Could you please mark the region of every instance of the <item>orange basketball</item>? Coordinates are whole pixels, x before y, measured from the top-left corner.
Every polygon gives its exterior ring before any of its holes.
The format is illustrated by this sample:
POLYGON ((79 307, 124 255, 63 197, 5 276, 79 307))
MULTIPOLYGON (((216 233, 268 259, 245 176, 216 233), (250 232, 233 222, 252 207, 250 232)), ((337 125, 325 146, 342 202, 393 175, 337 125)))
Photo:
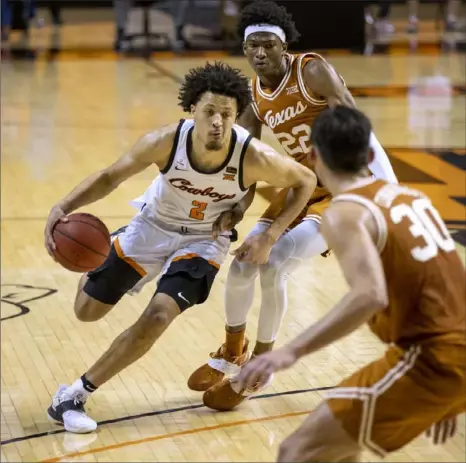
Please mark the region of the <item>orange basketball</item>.
POLYGON ((53 230, 53 236, 56 246, 54 253, 56 260, 65 268, 70 271, 84 273, 93 270, 102 265, 109 253, 110 249, 110 234, 105 224, 98 218, 90 214, 84 213, 75 213, 68 216, 68 222, 58 222, 53 230))

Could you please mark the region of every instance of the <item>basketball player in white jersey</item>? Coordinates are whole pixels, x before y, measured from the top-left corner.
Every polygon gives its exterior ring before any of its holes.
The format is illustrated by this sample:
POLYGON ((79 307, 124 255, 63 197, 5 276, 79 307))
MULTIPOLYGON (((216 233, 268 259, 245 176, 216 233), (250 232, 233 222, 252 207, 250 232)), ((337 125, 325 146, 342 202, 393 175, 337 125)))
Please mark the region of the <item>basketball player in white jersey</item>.
POLYGON ((230 248, 230 233, 222 223, 222 217, 229 217, 235 209, 243 209, 248 201, 248 189, 260 180, 275 186, 293 188, 293 200, 273 224, 248 247, 248 252, 257 261, 266 261, 272 245, 304 206, 316 185, 316 179, 313 173, 255 139, 244 129, 234 123, 250 101, 250 93, 247 80, 239 71, 221 63, 190 70, 179 93, 180 106, 194 118, 163 127, 143 136, 130 151, 109 167, 90 176, 52 208, 45 229, 46 246, 51 255, 55 245, 51 236, 54 225, 73 211, 105 197, 127 179, 154 164, 160 169, 160 174, 144 196, 146 204, 125 229, 113 241, 110 253, 103 266, 81 277, 74 309, 78 320, 89 322, 103 318, 129 290, 138 290, 146 283, 159 275, 156 293, 139 319, 117 338, 97 362, 70 386, 60 386, 48 411, 49 417, 65 426, 66 431, 80 433, 94 431, 98 424, 85 413, 84 404, 91 393, 146 353, 177 315, 193 305, 202 304, 208 297, 213 281, 230 248))
MULTIPOLYGON (((295 55, 287 52, 288 42, 292 42, 300 36, 291 17, 285 9, 270 1, 256 1, 244 8, 239 19, 238 32, 244 40, 243 49, 248 62, 256 74, 252 80, 252 102, 237 122, 257 138, 261 137, 262 125, 267 125, 274 133, 286 153, 299 162, 312 168, 309 158, 310 146, 309 136, 315 117, 327 107, 339 104, 353 107, 354 101, 342 79, 322 57, 314 53, 295 55)), ((193 390, 206 391, 203 397, 204 404, 212 409, 227 410, 240 404, 247 397, 259 392, 246 390, 240 394, 232 389, 228 377, 249 359, 248 342, 245 336, 247 317, 254 298, 255 279, 259 275, 261 287, 261 303, 256 342, 253 351, 253 356, 272 349, 287 307, 286 278, 298 269, 303 261, 327 252, 327 245, 320 232, 321 214, 330 203, 331 194, 319 184, 307 206, 274 246, 269 259, 265 265, 258 265, 248 256, 240 256, 241 248, 231 265, 227 279, 225 299, 225 342, 211 357, 208 362, 194 371, 188 381, 188 386, 193 390)), ((376 156, 369 168, 376 177, 396 182, 396 178, 387 156, 375 137, 371 133, 371 144, 376 156)), ((251 232, 249 238, 266 229, 285 204, 286 190, 277 195, 251 232)))

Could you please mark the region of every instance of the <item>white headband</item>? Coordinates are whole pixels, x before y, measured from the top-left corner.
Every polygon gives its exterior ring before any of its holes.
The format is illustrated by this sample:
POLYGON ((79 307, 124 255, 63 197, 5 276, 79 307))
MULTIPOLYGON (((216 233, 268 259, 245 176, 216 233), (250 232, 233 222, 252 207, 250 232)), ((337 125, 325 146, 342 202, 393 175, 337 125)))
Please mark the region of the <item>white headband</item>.
POLYGON ((245 29, 244 40, 245 41, 247 40, 248 36, 254 33, 261 32, 268 32, 276 35, 280 38, 283 43, 286 42, 286 37, 285 33, 281 27, 273 25, 265 24, 260 24, 254 25, 249 26, 245 29))

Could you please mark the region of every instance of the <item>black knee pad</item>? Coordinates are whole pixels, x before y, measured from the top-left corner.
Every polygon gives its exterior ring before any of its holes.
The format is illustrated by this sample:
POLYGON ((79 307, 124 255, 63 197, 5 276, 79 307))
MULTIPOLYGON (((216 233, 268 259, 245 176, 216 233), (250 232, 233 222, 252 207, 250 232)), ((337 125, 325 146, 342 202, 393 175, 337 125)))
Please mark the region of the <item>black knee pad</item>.
POLYGON ((182 312, 191 306, 204 303, 208 297, 213 283, 218 272, 218 268, 201 257, 196 257, 188 259, 182 259, 172 262, 167 271, 160 279, 157 287, 156 294, 161 293, 169 295, 176 301, 182 312))
POLYGON ((109 255, 104 263, 98 268, 92 271, 87 274, 88 278, 83 288, 84 292, 91 297, 105 304, 115 305, 128 291, 132 289, 137 282, 144 277, 138 271, 125 260, 118 255, 113 243, 112 244, 109 255))

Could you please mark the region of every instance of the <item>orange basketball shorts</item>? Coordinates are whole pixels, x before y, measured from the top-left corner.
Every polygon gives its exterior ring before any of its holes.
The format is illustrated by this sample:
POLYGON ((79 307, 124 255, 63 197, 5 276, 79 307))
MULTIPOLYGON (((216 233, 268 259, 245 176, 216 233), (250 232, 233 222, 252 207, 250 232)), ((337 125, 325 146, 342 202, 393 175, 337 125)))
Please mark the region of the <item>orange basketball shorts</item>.
POLYGON ((415 346, 405 350, 395 346, 388 349, 384 357, 369 364, 341 382, 335 389, 328 391, 327 402, 335 417, 345 429, 360 445, 383 457, 389 452, 399 449, 430 428, 433 424, 446 418, 455 416, 466 411, 466 346, 451 345, 446 343, 427 347, 415 346))

